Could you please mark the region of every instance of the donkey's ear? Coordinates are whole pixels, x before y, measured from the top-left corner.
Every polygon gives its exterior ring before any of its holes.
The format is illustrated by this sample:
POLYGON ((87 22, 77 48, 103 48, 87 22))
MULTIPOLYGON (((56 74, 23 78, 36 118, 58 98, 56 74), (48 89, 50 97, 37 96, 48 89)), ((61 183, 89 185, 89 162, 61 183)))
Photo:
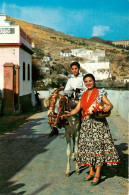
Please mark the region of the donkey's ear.
POLYGON ((63 86, 59 88, 61 89, 59 90, 64 90, 64 86, 63 86))

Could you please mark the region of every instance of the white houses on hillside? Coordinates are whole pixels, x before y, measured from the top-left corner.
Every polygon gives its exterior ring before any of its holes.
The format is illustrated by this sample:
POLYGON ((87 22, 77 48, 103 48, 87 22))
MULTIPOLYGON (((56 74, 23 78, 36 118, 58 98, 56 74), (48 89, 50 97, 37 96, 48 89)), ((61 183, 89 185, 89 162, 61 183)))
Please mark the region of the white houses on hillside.
POLYGON ((66 57, 71 56, 75 56, 85 58, 89 60, 93 60, 98 61, 100 57, 101 58, 104 58, 105 56, 105 50, 95 49, 94 51, 92 50, 88 50, 84 48, 80 48, 76 49, 70 49, 72 50, 68 49, 63 49, 60 54, 62 56, 66 57))
POLYGON ((64 57, 68 57, 72 55, 72 54, 71 50, 66 48, 66 49, 61 50, 60 55, 64 57))
POLYGON ((85 49, 86 48, 79 48, 77 49, 69 49, 63 50, 63 54, 62 52, 59 54, 66 57, 71 56, 75 56, 83 58, 83 62, 79 62, 81 67, 85 70, 86 70, 86 72, 94 74, 96 80, 101 80, 109 78, 111 78, 111 74, 110 65, 109 61, 106 61, 104 60, 106 56, 105 54, 105 50, 95 49, 94 51, 85 49))
POLYGON ((129 47, 129 40, 120 40, 116 41, 113 41, 112 44, 117 45, 121 45, 125 47, 125 48, 128 47, 129 47))
POLYGON ((0 89, 2 90, 3 106, 3 113, 6 114, 14 114, 16 111, 28 109, 31 105, 32 83, 32 45, 32 41, 30 37, 17 25, 12 25, 11 22, 6 20, 6 15, 2 14, 0 14, 0 89))
POLYGON ((81 48, 77 49, 71 49, 71 52, 73 56, 81 57, 85 57, 86 58, 92 55, 93 51, 92 50, 88 50, 84 48, 81 48))
POLYGON ((85 72, 91 73, 95 76, 96 80, 101 80, 109 78, 111 78, 111 76, 110 63, 108 62, 89 62, 91 61, 83 63, 80 62, 80 66, 85 70, 87 71, 85 72))

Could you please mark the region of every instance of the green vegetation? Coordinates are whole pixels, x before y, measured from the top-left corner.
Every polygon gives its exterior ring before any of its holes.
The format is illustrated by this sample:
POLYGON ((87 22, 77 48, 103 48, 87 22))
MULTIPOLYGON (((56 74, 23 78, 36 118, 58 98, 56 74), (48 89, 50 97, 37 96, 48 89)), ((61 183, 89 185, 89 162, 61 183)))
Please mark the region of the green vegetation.
POLYGON ((32 79, 34 87, 37 80, 41 80, 44 79, 45 75, 41 70, 39 66, 33 62, 32 65, 32 79))
POLYGON ((33 51, 37 58, 40 57, 38 58, 43 58, 44 54, 45 55, 43 51, 44 50, 42 50, 38 48, 33 48, 33 51))
POLYGON ((47 88, 58 88, 62 86, 65 86, 67 81, 67 80, 64 76, 63 78, 59 76, 53 74, 52 78, 51 76, 51 81, 47 86, 47 88))

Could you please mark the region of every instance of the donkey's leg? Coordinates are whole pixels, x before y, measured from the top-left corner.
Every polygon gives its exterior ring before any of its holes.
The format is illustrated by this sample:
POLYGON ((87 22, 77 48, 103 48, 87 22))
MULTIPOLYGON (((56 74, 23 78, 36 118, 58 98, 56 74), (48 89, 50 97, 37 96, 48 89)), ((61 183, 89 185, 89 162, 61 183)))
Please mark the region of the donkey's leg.
MULTIPOLYGON (((79 131, 77 131, 75 139, 75 144, 74 151, 76 158, 78 154, 78 143, 79 135, 79 131)), ((78 164, 76 162, 76 173, 79 174, 80 172, 80 170, 78 164)))
POLYGON ((75 161, 76 160, 75 151, 75 136, 74 134, 72 139, 73 141, 73 147, 72 160, 75 161))
POLYGON ((66 177, 67 176, 70 176, 70 167, 71 169, 70 164, 71 150, 71 140, 70 135, 67 131, 66 134, 67 148, 66 152, 68 159, 67 164, 67 168, 65 172, 66 177))
POLYGON ((67 151, 66 151, 68 159, 67 164, 67 168, 65 172, 66 177, 67 176, 70 176, 70 167, 71 169, 70 164, 71 150, 71 143, 67 143, 67 151))

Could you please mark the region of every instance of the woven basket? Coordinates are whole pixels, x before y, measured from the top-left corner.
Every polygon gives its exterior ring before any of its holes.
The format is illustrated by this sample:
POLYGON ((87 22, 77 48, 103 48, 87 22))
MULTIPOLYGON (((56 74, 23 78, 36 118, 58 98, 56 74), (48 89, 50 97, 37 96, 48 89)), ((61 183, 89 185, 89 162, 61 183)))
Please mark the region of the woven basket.
POLYGON ((111 113, 111 110, 107 111, 109 112, 98 111, 94 113, 94 117, 96 118, 100 118, 109 117, 111 113))

